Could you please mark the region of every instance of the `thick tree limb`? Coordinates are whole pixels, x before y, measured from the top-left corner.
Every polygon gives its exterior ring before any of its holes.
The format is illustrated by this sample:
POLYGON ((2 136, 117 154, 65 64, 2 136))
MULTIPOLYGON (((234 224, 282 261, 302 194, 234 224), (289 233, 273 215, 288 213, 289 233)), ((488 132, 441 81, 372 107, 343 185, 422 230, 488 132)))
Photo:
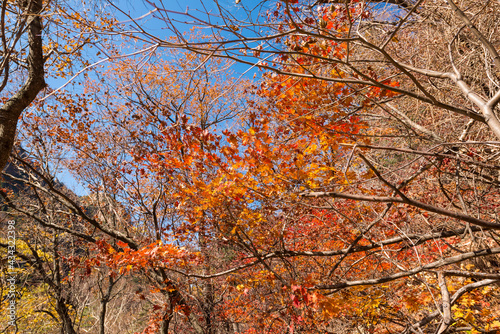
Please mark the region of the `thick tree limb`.
MULTIPOLYGON (((368 251, 380 248, 386 246, 405 242, 411 240, 413 246, 419 245, 429 240, 440 239, 463 235, 467 230, 465 227, 456 231, 446 231, 430 233, 424 235, 418 234, 411 234, 375 242, 371 245, 350 247, 338 250, 314 251, 293 251, 289 250, 277 251, 266 254, 261 254, 261 259, 266 260, 274 258, 309 257, 329 257, 345 255, 368 251)), ((192 277, 204 279, 209 279, 224 276, 259 264, 261 260, 256 260, 240 266, 234 267, 224 271, 205 275, 201 274, 189 273, 170 268, 165 269, 180 274, 187 277, 192 277)), ((478 278, 500 278, 500 274, 492 276, 477 275, 478 278)), ((474 232, 485 231, 472 225, 471 230, 474 232)), ((451 276, 452 271, 444 271, 445 275, 449 272, 451 276)), ((456 276, 465 276, 456 274, 456 276)))
POLYGON ((28 36, 29 52, 27 60, 28 72, 28 77, 25 83, 14 96, 11 97, 4 105, 0 107, 0 170, 3 170, 7 162, 14 142, 18 120, 21 114, 32 102, 40 91, 45 87, 44 74, 44 63, 42 37, 42 20, 40 14, 43 7, 43 0, 33 0, 28 2, 30 7, 25 8, 25 14, 28 18, 28 36))
POLYGON ((437 207, 432 205, 408 198, 394 197, 371 196, 332 192, 309 192, 300 194, 302 196, 315 198, 326 197, 348 199, 360 201, 375 202, 383 202, 387 203, 391 202, 398 203, 404 203, 424 210, 460 220, 483 227, 487 228, 500 229, 500 224, 495 222, 488 221, 457 212, 437 207))
MULTIPOLYGON (((408 9, 414 7, 414 5, 411 1, 407 0, 370 0, 371 3, 385 3, 400 6, 400 7, 408 9)), ((345 3, 346 1, 344 0, 319 0, 315 3, 317 4, 324 3, 337 3, 335 4, 341 3, 345 3)), ((348 0, 347 0, 348 3, 350 1, 348 0)))
POLYGON ((315 289, 324 290, 336 290, 354 286, 375 285, 395 280, 414 275, 420 272, 440 268, 444 266, 464 261, 468 259, 500 253, 500 247, 495 248, 491 248, 465 253, 459 255, 446 258, 421 266, 415 268, 411 270, 400 272, 395 274, 374 279, 370 279, 354 281, 349 281, 328 285, 319 285, 313 288, 315 289))

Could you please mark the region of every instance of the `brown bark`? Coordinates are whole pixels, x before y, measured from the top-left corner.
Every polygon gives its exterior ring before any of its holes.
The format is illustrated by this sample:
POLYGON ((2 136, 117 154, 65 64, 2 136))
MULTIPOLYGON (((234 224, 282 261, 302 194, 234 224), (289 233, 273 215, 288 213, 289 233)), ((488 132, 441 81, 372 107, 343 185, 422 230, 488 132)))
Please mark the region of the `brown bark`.
POLYGON ((33 101, 41 90, 45 87, 44 74, 44 65, 42 35, 42 20, 40 14, 43 7, 43 0, 32 0, 24 10, 28 22, 27 29, 29 48, 29 52, 27 60, 28 74, 27 80, 19 90, 0 107, 0 170, 3 170, 8 160, 15 138, 18 120, 21 114, 33 101))

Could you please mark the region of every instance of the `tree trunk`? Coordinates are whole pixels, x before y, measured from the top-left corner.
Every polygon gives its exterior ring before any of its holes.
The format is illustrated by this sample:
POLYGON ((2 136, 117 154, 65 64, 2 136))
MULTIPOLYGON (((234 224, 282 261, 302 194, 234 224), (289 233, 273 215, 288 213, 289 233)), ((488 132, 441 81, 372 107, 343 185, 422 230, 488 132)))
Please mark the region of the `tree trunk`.
POLYGON ((73 323, 69 314, 69 311, 67 307, 64 299, 58 299, 56 305, 56 310, 60 318, 62 323, 61 332, 63 334, 77 334, 75 330, 74 331, 73 323))
POLYGON ((39 92, 45 87, 44 74, 44 62, 42 44, 42 21, 40 16, 43 6, 43 0, 31 0, 24 10, 28 21, 28 34, 29 52, 27 60, 28 74, 28 78, 22 87, 8 100, 0 108, 0 170, 3 170, 8 160, 14 142, 18 120, 21 114, 30 104, 36 97, 39 92))

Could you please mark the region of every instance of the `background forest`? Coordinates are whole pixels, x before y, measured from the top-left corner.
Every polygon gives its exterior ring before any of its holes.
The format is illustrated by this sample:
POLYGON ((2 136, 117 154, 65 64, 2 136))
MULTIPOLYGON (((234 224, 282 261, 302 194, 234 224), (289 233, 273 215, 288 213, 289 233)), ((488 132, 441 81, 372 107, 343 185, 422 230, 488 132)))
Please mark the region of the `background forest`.
POLYGON ((4 169, 0 187, 0 250, 2 261, 0 328, 1 333, 174 333, 179 334, 280 333, 500 333, 500 110, 500 1, 487 0, 261 0, 139 1, 1 0, 0 17, 0 169, 4 169))

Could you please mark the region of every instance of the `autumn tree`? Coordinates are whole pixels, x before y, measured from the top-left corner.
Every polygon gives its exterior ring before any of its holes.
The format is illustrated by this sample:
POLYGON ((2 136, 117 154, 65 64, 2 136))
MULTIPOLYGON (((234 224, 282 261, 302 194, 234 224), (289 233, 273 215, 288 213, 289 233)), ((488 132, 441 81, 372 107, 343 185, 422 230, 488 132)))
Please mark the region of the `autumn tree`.
POLYGON ((97 3, 82 1, 76 9, 70 1, 29 1, 25 0, 15 1, 6 0, 1 2, 0 17, 1 42, 0 83, 1 102, 0 113, 0 169, 4 169, 15 140, 18 120, 42 91, 48 92, 52 89, 57 89, 66 81, 92 66, 97 51, 90 52, 90 48, 102 49, 109 37, 106 33, 111 26, 115 32, 119 26, 109 12, 97 3))
POLYGON ((25 140, 33 147, 43 144, 67 155, 64 164, 87 185, 94 212, 48 185, 38 185, 65 207, 64 214, 81 219, 85 230, 65 229, 91 245, 93 255, 74 267, 82 269, 104 265, 117 275, 138 275, 150 284, 153 302, 145 332, 179 333, 282 332, 441 333, 467 331, 476 333, 498 331, 498 218, 498 128, 497 21, 498 3, 478 1, 276 1, 264 1, 255 6, 243 0, 230 9, 213 1, 218 12, 179 12, 152 2, 148 16, 174 33, 171 38, 156 36, 131 15, 127 38, 143 50, 155 50, 143 58, 123 60, 87 81, 85 94, 58 92, 38 106, 55 117, 47 120, 35 111, 26 118, 25 140), (251 87, 226 74, 229 60, 261 69, 251 87), (213 34, 187 37, 180 29, 186 23, 212 29, 213 34))
MULTIPOLYGON (((410 289, 411 300, 392 295, 385 318, 380 313, 380 299, 374 298, 367 328, 374 331, 388 325, 408 331, 427 326, 428 331, 447 332, 451 326, 488 331, 494 325, 492 314, 472 311, 459 302, 459 296, 481 286, 491 286, 497 278, 497 207, 498 169, 496 158, 499 133, 497 110, 498 99, 497 2, 399 1, 346 2, 302 1, 262 2, 257 6, 241 0, 242 14, 216 3, 217 13, 179 12, 152 2, 151 16, 163 22, 177 37, 175 41, 156 38, 142 26, 135 34, 160 47, 185 49, 209 57, 222 57, 268 71, 256 94, 269 99, 269 104, 248 115, 246 130, 225 133, 232 145, 222 150, 233 168, 221 170, 218 183, 197 192, 198 206, 213 208, 215 220, 229 219, 220 229, 225 238, 240 245, 277 280, 280 275, 270 264, 282 260, 290 269, 292 257, 328 258, 333 262, 323 264, 328 270, 316 280, 309 279, 295 291, 306 288, 325 296, 352 292, 361 303, 364 295, 385 296, 395 287, 386 283, 407 285, 406 277, 420 281, 421 289, 410 289), (317 236, 306 248, 294 252, 277 238, 274 243, 268 232, 288 227, 309 217, 322 221, 326 209, 352 233, 340 248, 327 245, 318 248, 317 236), (217 31, 215 38, 193 42, 184 39, 176 24, 185 21, 217 31), (431 293, 425 297, 424 286, 433 287, 441 295, 437 310, 420 320, 413 303, 437 298, 431 293), (368 286, 367 291, 354 292, 356 286, 368 286), (450 290, 458 289, 458 294, 451 296, 450 290), (407 303, 409 312, 400 310, 407 303), (465 279, 481 280, 475 283, 465 279)), ((286 286, 293 286, 289 281, 278 279, 286 286)))
MULTIPOLYGON (((15 327, 10 321, 3 332, 55 331, 59 326, 62 333, 77 333, 79 318, 85 306, 77 303, 80 287, 77 279, 73 282, 68 281, 69 267, 68 259, 84 250, 71 234, 64 232, 64 228, 70 226, 75 227, 75 221, 67 220, 68 217, 55 214, 61 206, 36 187, 46 183, 44 168, 35 162, 31 165, 25 163, 26 151, 6 169, 4 183, 7 187, 0 191, 4 206, 2 224, 7 219, 15 223, 15 261, 9 264, 9 272, 16 271, 15 275, 7 274, 2 277, 2 281, 9 281, 16 286, 15 296, 2 295, 2 309, 8 313, 7 304, 15 300, 15 327)), ((0 243, 3 254, 11 254, 11 244, 5 235, 0 243)), ((49 184, 64 192, 61 184, 49 184)), ((7 265, 2 268, 7 271, 7 265)))
MULTIPOLYGON (((220 136, 213 134, 229 126, 243 110, 242 96, 246 86, 245 80, 233 78, 227 73, 228 63, 215 59, 208 62, 199 57, 183 53, 173 52, 166 55, 155 55, 148 64, 125 61, 117 62, 101 75, 108 80, 87 80, 85 93, 76 96, 57 91, 53 97, 38 104, 38 111, 27 114, 21 134, 24 144, 32 149, 33 161, 40 161, 44 167, 43 182, 31 185, 66 208, 53 212, 42 204, 31 215, 12 203, 11 209, 36 220, 40 224, 46 224, 46 210, 64 220, 70 217, 80 223, 72 226, 65 224, 48 225, 52 230, 68 233, 81 241, 83 250, 91 255, 74 256, 74 276, 90 275, 87 281, 97 279, 104 287, 100 291, 102 302, 114 294, 111 284, 124 274, 129 278, 137 275, 154 293, 142 286, 137 305, 145 304, 151 317, 150 331, 159 326, 165 334, 170 327, 202 333, 213 332, 222 325, 215 309, 217 302, 217 291, 224 288, 206 280, 188 280, 183 276, 168 270, 196 264, 202 273, 219 264, 213 248, 213 233, 208 225, 192 225, 179 210, 181 196, 198 183, 210 180, 214 171, 205 161, 215 158, 217 151, 214 142, 220 136), (62 163, 86 184, 92 193, 84 200, 77 200, 56 189, 55 179, 58 163, 62 163), (98 275, 107 270, 108 274, 103 277, 98 275), (49 112, 53 117, 43 118, 49 112), (165 259, 171 254, 170 262, 165 259)), ((106 321, 106 303, 102 303, 101 325, 106 321)), ((109 313, 116 314, 116 310, 108 309, 109 313)), ((188 210, 197 210, 193 205, 188 210)))
POLYGON ((1 18, 2 40, 2 61, 0 70, 3 75, 1 89, 5 90, 11 74, 11 67, 16 66, 19 58, 19 66, 24 63, 28 70, 28 76, 25 84, 6 101, 1 108, 0 115, 0 144, 1 149, 0 166, 4 168, 13 144, 18 119, 22 112, 34 99, 38 93, 45 86, 43 45, 42 40, 42 25, 40 16, 43 5, 42 1, 25 2, 12 4, 3 0, 1 18), (29 45, 29 50, 26 56, 26 50, 21 51, 17 45, 22 35, 26 35, 25 39, 29 45))
MULTIPOLYGON (((8 279, 12 279, 12 269, 7 270, 9 264, 14 267, 16 292, 15 301, 15 326, 5 320, 4 333, 43 331, 47 332, 78 333, 85 329, 101 333, 135 328, 139 330, 144 327, 148 319, 146 314, 129 317, 129 313, 148 309, 150 301, 143 301, 136 294, 142 281, 129 280, 125 282, 122 274, 112 272, 110 268, 93 261, 91 268, 88 260, 97 254, 97 238, 85 219, 95 215, 104 220, 128 219, 116 205, 109 204, 109 199, 100 202, 101 207, 96 207, 96 201, 85 198, 80 198, 58 181, 52 173, 57 166, 40 163, 40 161, 58 163, 48 157, 58 153, 47 141, 37 140, 31 151, 19 150, 12 155, 14 160, 4 172, 4 188, 0 192, 3 200, 2 225, 8 220, 15 222, 16 244, 15 256, 17 260, 12 264, 2 263, 3 274, 2 279, 2 319, 8 319, 8 305, 11 301, 8 279), (71 211, 71 202, 74 209, 82 210, 80 216, 71 211)), ((0 240, 0 249, 6 260, 10 244, 5 231, 0 240)), ((36 130, 33 137, 40 138, 36 130)), ((37 126, 43 127, 42 123, 38 121, 37 126)))

